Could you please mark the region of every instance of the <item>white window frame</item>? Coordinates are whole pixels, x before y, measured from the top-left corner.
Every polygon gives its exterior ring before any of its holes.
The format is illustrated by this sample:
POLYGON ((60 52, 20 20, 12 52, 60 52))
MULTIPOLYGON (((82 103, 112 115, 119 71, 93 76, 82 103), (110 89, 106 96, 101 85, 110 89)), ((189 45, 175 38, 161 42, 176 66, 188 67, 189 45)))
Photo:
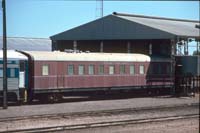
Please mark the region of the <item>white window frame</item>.
POLYGON ((109 68, 109 75, 111 75, 115 74, 115 65, 110 65, 109 68))
POLYGON ((84 75, 85 71, 84 65, 79 65, 78 68, 78 75, 84 75))
POLYGON ((94 75, 95 66, 91 64, 91 65, 88 66, 88 74, 90 75, 94 75))
POLYGON ((145 66, 144 65, 140 65, 139 68, 139 74, 145 74, 145 66))
POLYGON ((99 75, 103 75, 104 73, 104 65, 99 65, 99 67, 98 71, 99 75))
POLYGON ((70 75, 74 75, 74 66, 75 65, 69 64, 67 68, 67 74, 70 75))
POLYGON ((48 76, 49 74, 49 65, 45 64, 46 65, 42 65, 42 76, 48 76))
POLYGON ((130 65, 130 75, 135 75, 135 65, 130 65))
POLYGON ((123 64, 119 66, 120 68, 120 74, 125 74, 126 72, 126 68, 125 64, 123 64))

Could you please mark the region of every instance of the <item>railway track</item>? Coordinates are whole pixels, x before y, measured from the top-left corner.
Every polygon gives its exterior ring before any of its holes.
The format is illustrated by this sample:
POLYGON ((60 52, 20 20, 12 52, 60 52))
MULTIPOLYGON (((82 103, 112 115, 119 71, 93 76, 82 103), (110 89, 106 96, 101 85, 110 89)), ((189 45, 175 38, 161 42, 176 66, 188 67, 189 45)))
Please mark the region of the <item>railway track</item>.
POLYGON ((107 122, 91 123, 84 124, 72 125, 54 126, 50 127, 38 128, 25 129, 19 130, 9 130, 5 132, 16 133, 22 133, 26 132, 27 133, 50 132, 62 131, 71 130, 83 129, 90 128, 96 128, 112 126, 120 126, 134 124, 152 123, 155 122, 163 122, 175 120, 186 119, 199 118, 199 114, 192 114, 188 115, 181 115, 166 117, 151 118, 145 119, 134 119, 119 121, 111 121, 107 122))
POLYGON ((28 119, 47 118, 53 118, 60 117, 64 118, 69 116, 72 117, 79 117, 88 116, 92 116, 113 115, 118 114, 133 113, 140 111, 146 111, 157 110, 176 109, 188 107, 199 107, 199 103, 194 103, 192 104, 185 104, 169 105, 159 106, 149 107, 131 108, 118 109, 108 110, 91 111, 83 112, 78 112, 68 113, 50 114, 43 114, 39 115, 25 116, 14 117, 0 118, 0 122, 13 121, 24 120, 28 119))
MULTIPOLYGON (((64 124, 58 126, 54 125, 43 127, 37 128, 39 127, 32 127, 24 129, 9 129, 2 131, 0 131, 0 133, 4 132, 19 133, 25 132, 29 133, 44 132, 52 132, 70 130, 93 128, 112 126, 116 126, 132 124, 138 124, 156 122, 169 121, 173 120, 186 119, 197 118, 199 117, 199 113, 192 112, 188 114, 186 113, 185 113, 177 115, 172 115, 168 116, 166 115, 156 116, 152 116, 149 118, 146 117, 142 118, 133 118, 120 120, 114 119, 116 120, 109 119, 99 122, 93 121, 95 122, 85 122, 86 124, 70 124, 62 123, 64 124)), ((70 118, 74 119, 78 118, 81 119, 88 116, 90 117, 94 117, 98 116, 99 117, 116 115, 129 115, 145 113, 150 112, 162 112, 162 111, 166 112, 168 111, 183 110, 188 108, 193 110, 193 109, 197 110, 199 107, 199 103, 194 103, 196 104, 187 104, 168 106, 161 106, 146 108, 129 108, 125 109, 107 110, 96 111, 84 112, 71 113, 63 114, 53 114, 39 115, 23 117, 16 117, 10 118, 0 119, 0 123, 10 123, 14 122, 14 123, 22 121, 30 121, 35 121, 43 119, 43 118, 47 120, 61 119, 65 119, 70 118)))

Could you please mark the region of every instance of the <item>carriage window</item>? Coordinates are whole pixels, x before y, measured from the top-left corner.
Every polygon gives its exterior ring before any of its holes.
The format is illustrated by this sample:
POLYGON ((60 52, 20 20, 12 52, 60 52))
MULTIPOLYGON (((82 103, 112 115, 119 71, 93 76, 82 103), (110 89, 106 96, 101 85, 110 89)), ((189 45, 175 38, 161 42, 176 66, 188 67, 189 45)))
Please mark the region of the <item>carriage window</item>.
POLYGON ((47 65, 43 65, 42 68, 42 75, 44 76, 49 75, 49 66, 47 65))
POLYGON ((139 74, 144 74, 145 73, 144 66, 145 65, 140 65, 139 68, 139 74))
POLYGON ((125 74, 125 65, 120 65, 120 74, 125 74))
POLYGON ((135 74, 135 66, 134 65, 130 65, 130 74, 133 75, 135 74))
POLYGON ((99 65, 99 71, 98 71, 100 75, 104 74, 104 65, 99 65))
POLYGON ((0 69, 0 78, 4 77, 3 76, 3 69, 0 69))
POLYGON ((80 75, 84 75, 84 65, 79 65, 78 68, 78 74, 80 75))
POLYGON ((115 69, 114 65, 110 65, 112 66, 109 66, 109 73, 110 75, 114 74, 115 69))
POLYGON ((93 75, 94 73, 94 65, 89 65, 88 67, 88 71, 89 75, 93 75))
POLYGON ((16 69, 12 68, 10 70, 10 77, 13 77, 11 78, 15 77, 15 70, 16 69))
POLYGON ((68 69, 67 72, 68 70, 68 75, 74 75, 74 65, 68 65, 68 69))

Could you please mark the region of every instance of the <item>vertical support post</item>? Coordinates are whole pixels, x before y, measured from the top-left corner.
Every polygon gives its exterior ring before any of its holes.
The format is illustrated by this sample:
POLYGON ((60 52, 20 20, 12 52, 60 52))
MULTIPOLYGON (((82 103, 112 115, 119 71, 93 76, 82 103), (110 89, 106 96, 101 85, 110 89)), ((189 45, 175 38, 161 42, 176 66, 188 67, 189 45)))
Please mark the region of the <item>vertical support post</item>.
POLYGON ((75 53, 77 50, 77 41, 75 39, 73 42, 73 49, 75 53))
POLYGON ((130 48, 131 50, 131 45, 129 41, 127 43, 127 53, 130 53, 131 52, 130 48))
POLYGON ((52 40, 52 51, 58 50, 57 41, 56 40, 52 40))
POLYGON ((7 47, 6 32, 6 1, 4 0, 2 0, 3 16, 3 109, 7 109, 7 47))
POLYGON ((101 41, 100 44, 100 52, 103 53, 103 41, 101 41))
POLYGON ((200 51, 200 47, 199 42, 200 41, 196 40, 197 44, 197 55, 200 51))
POLYGON ((188 55, 188 41, 185 41, 184 39, 184 55, 188 55))
POLYGON ((173 86, 171 90, 171 94, 174 95, 176 91, 175 92, 176 88, 175 89, 176 82, 175 67, 175 54, 176 56, 175 52, 175 48, 178 41, 177 42, 177 39, 175 43, 175 39, 171 39, 173 40, 170 40, 171 52, 170 51, 171 61, 171 81, 173 84, 173 86), (172 78, 175 78, 174 79, 172 78))
POLYGON ((152 44, 150 42, 149 47, 149 55, 152 55, 152 44))

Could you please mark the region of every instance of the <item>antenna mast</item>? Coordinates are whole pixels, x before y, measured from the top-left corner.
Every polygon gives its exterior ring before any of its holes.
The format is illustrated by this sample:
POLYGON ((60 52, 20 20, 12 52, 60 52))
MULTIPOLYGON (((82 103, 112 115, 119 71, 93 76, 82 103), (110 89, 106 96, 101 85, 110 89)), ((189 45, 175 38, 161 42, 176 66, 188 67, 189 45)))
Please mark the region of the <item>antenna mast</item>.
POLYGON ((96 17, 98 18, 102 18, 103 16, 103 0, 96 0, 96 17))

